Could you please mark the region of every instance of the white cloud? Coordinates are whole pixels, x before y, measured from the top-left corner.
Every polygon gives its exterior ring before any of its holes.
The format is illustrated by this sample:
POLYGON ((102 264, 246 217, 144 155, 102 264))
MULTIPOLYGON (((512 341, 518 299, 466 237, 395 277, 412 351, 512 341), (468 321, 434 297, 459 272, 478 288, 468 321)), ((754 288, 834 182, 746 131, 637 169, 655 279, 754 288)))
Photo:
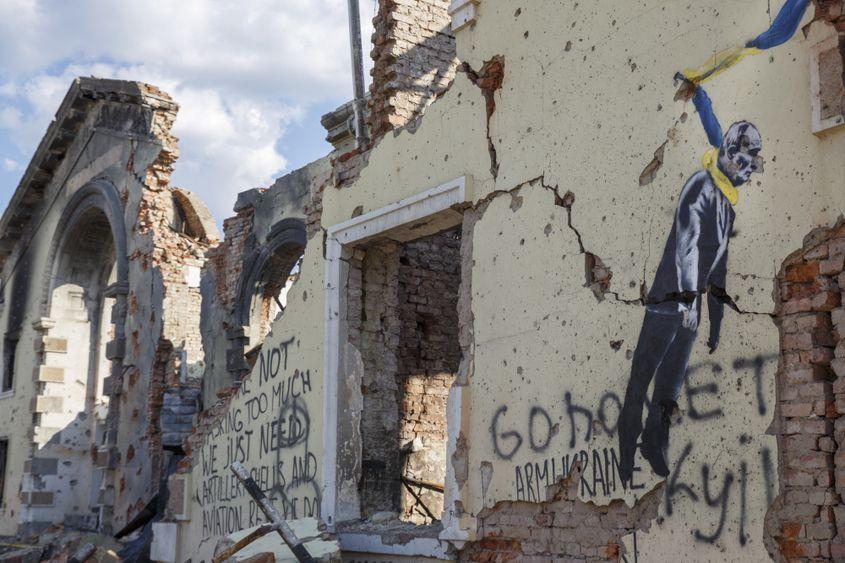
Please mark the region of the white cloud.
MULTIPOLYGON (((268 184, 286 168, 288 161, 277 149, 289 126, 301 120, 308 108, 316 104, 340 104, 351 96, 345 0, 252 0, 243 3, 236 0, 146 0, 142 2, 116 2, 112 0, 0 0, 0 138, 0 147, 16 146, 20 154, 0 156, 13 161, 29 159, 74 77, 92 76, 139 80, 155 84, 171 94, 181 107, 173 132, 180 138, 181 155, 173 181, 201 194, 220 220, 229 214, 237 191, 268 184)), ((364 42, 371 36, 375 0, 362 0, 364 42)))
POLYGON ((3 158, 3 169, 8 172, 12 172, 17 171, 21 169, 20 164, 16 161, 12 159, 8 158, 3 158))

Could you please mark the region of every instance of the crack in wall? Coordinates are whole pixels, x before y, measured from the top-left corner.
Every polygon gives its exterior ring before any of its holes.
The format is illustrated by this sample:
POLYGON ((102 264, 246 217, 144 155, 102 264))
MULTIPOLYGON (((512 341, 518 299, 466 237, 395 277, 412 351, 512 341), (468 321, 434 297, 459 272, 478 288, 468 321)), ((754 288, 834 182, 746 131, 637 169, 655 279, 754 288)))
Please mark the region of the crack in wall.
POLYGON ((490 170, 494 179, 498 177, 499 164, 497 151, 490 133, 490 124, 491 118, 496 108, 494 93, 501 88, 504 78, 504 56, 496 55, 484 63, 480 70, 476 71, 466 62, 462 62, 458 68, 459 72, 465 73, 470 82, 481 89, 486 102, 486 135, 491 164, 490 170))
MULTIPOLYGON (((626 305, 641 306, 674 302, 688 304, 693 302, 697 297, 709 294, 740 315, 758 315, 773 318, 775 314, 768 312, 762 312, 742 309, 725 289, 711 284, 705 288, 700 288, 695 291, 671 293, 658 300, 649 300, 647 296, 647 286, 645 281, 641 282, 640 297, 633 299, 624 298, 619 292, 611 290, 612 271, 599 256, 586 248, 581 232, 574 226, 572 212, 575 201, 575 194, 570 190, 561 196, 557 185, 552 186, 545 183, 545 173, 523 182, 508 190, 495 190, 471 206, 472 210, 482 208, 495 198, 504 195, 510 195, 513 199, 511 207, 515 212, 522 205, 518 193, 522 188, 539 183, 543 188, 552 192, 555 198, 555 204, 567 210, 567 225, 576 237, 580 253, 585 259, 585 287, 589 288, 599 302, 609 297, 615 302, 626 305)), ((750 277, 755 274, 743 274, 750 277)))

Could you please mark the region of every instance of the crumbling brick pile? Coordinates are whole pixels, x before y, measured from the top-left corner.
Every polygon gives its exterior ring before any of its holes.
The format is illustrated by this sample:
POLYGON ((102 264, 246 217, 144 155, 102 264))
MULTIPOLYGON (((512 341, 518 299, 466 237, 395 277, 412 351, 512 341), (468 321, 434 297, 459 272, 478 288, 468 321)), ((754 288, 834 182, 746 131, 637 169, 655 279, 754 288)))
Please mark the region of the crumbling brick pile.
POLYGON ((370 94, 370 128, 373 136, 379 136, 396 128, 404 126, 421 114, 423 110, 448 88, 454 78, 457 65, 455 39, 451 29, 451 18, 448 13, 450 0, 380 0, 378 12, 374 19, 373 48, 371 54, 374 64, 371 74, 373 78, 370 94))
POLYGON ((460 553, 459 560, 487 563, 510 561, 618 561, 625 552, 622 537, 640 531, 647 532, 655 518, 663 495, 663 486, 658 487, 642 497, 634 508, 628 508, 621 499, 603 507, 580 501, 577 494, 581 476, 580 470, 576 469, 567 478, 548 488, 546 495, 548 500, 540 503, 517 501, 503 501, 490 508, 483 509, 478 515, 478 540, 472 543, 460 553))
POLYGON ((793 562, 845 557, 845 507, 841 503, 841 495, 845 490, 845 393, 845 310, 841 303, 841 288, 845 282, 845 223, 841 220, 832 229, 816 229, 805 238, 803 248, 786 258, 778 278, 776 290, 777 318, 781 339, 781 356, 777 380, 778 410, 775 427, 778 431, 781 474, 780 495, 770 508, 767 516, 766 537, 769 552, 793 562))

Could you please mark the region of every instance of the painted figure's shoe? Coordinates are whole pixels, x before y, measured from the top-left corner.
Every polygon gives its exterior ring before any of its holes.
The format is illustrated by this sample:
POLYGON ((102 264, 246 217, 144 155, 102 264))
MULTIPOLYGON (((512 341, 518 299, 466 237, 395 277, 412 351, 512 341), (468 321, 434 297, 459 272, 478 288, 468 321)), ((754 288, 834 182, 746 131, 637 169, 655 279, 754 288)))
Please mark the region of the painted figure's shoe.
POLYGON ((653 472, 661 477, 665 477, 669 476, 670 472, 666 458, 665 449, 655 444, 644 441, 640 446, 640 450, 643 456, 650 464, 653 472))

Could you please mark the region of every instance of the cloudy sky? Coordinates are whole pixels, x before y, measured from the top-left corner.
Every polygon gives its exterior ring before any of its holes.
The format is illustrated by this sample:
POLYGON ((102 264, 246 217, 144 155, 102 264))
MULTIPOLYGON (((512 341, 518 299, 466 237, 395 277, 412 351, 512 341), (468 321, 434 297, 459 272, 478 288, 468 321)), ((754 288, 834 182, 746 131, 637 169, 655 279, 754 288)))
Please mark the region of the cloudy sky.
MULTIPOLYGON (((138 80, 155 84, 171 94, 181 106, 174 130, 180 141, 181 154, 172 183, 201 194, 219 221, 230 214, 237 192, 271 183, 273 179, 327 153, 330 148, 318 118, 352 97, 347 26, 346 0, 146 0, 139 2, 120 0, 0 0, 0 209, 4 209, 74 76, 91 76, 138 80)), ((369 69, 367 42, 371 33, 376 0, 360 0, 367 77, 369 69)))

